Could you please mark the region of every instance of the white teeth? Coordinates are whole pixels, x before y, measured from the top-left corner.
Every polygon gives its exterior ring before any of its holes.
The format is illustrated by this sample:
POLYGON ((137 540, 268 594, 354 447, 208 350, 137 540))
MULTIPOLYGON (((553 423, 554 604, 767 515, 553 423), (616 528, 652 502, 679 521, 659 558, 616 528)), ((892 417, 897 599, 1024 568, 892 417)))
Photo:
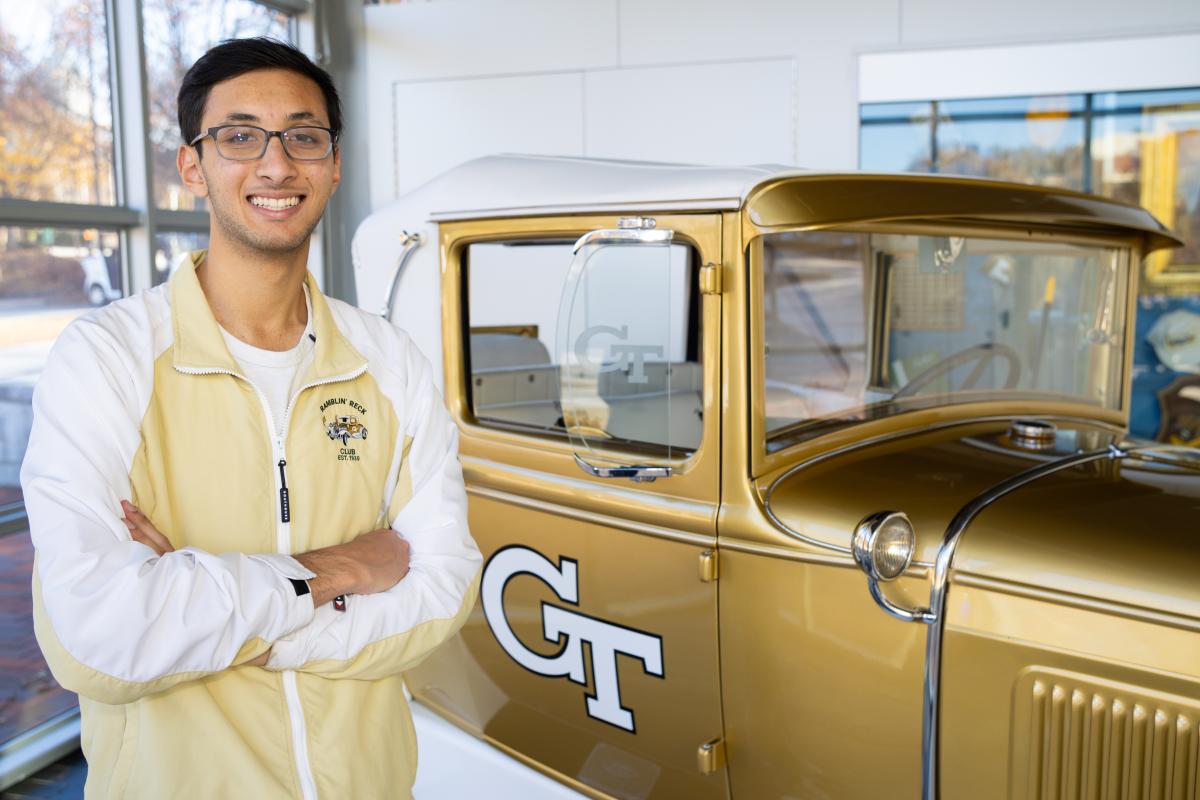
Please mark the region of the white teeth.
POLYGON ((274 210, 280 210, 294 206, 299 203, 301 198, 297 196, 282 198, 273 198, 254 196, 250 196, 250 202, 254 205, 274 210))

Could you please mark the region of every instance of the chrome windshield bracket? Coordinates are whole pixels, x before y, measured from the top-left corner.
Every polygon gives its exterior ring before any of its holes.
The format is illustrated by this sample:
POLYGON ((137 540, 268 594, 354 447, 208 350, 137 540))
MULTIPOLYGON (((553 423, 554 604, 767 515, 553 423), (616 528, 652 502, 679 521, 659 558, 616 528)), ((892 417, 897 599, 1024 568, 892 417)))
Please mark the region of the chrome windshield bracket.
POLYGON ((659 466, 637 465, 605 467, 599 467, 588 463, 577 454, 575 454, 575 460, 578 466, 586 473, 594 477, 609 478, 629 478, 637 482, 651 482, 661 477, 670 477, 672 473, 672 468, 668 466, 659 466))
POLYGON ((420 233, 410 233, 402 230, 400 238, 402 249, 397 261, 389 286, 385 303, 379 312, 386 320, 391 321, 392 309, 399 286, 401 277, 411 257, 418 247, 423 243, 424 239, 420 233))

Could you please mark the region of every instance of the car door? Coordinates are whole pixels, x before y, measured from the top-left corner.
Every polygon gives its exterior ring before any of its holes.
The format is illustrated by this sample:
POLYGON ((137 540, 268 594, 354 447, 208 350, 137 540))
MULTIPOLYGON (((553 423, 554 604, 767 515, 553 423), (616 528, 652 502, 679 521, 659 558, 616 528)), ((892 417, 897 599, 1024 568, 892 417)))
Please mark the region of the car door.
POLYGON ((468 490, 471 529, 485 557, 480 603, 459 636, 407 676, 414 695, 460 725, 572 785, 620 798, 725 798, 728 790, 722 758, 715 568, 715 523, 718 504, 720 296, 701 290, 717 268, 722 238, 719 215, 659 215, 652 218, 581 217, 446 223, 442 227, 446 400, 461 429, 460 451, 468 490))

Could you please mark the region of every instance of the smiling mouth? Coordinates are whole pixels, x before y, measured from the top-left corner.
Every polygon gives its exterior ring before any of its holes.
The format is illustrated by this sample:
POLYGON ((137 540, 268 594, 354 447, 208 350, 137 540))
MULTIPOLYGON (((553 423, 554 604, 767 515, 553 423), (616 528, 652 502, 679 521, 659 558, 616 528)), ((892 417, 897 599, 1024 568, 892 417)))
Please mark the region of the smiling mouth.
POLYGON ((299 205, 304 199, 303 195, 276 198, 252 195, 248 197, 249 202, 254 206, 268 210, 279 211, 288 209, 299 205))

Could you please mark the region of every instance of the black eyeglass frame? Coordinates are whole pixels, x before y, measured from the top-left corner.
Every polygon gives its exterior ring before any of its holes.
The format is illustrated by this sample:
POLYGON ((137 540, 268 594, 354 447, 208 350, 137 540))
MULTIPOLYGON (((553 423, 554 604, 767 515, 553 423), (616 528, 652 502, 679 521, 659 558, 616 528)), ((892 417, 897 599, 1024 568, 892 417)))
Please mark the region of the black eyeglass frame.
POLYGON ((316 161, 329 157, 337 143, 337 138, 331 128, 314 125, 298 125, 281 131, 277 130, 271 131, 255 125, 245 124, 227 124, 208 128, 192 140, 188 145, 193 147, 204 138, 211 136, 214 141, 214 146, 220 156, 228 160, 242 161, 255 160, 262 158, 266 153, 272 137, 278 137, 286 155, 290 158, 297 160, 316 161), (265 135, 262 148, 257 155, 240 158, 232 158, 222 153, 217 137, 217 132, 231 128, 248 128, 260 131, 265 135), (301 129, 317 129, 325 131, 330 137, 329 146, 325 153, 319 156, 296 156, 288 148, 288 141, 284 135, 292 131, 301 129))

